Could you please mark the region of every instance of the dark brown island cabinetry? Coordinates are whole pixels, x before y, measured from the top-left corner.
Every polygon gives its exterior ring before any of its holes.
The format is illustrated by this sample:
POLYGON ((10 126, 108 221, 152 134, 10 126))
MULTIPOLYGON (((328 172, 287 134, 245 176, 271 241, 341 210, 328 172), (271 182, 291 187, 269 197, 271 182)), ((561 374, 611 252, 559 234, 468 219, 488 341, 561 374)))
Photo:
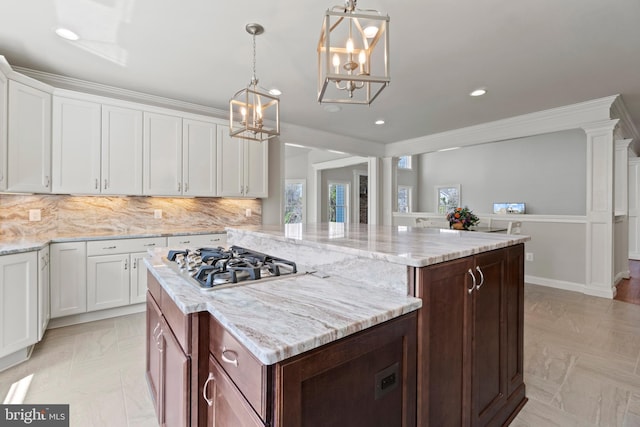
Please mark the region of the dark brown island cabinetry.
POLYGON ((416 425, 416 312, 407 314, 301 354, 270 365, 265 365, 256 358, 212 316, 205 312, 183 315, 150 273, 147 303, 147 377, 160 425, 170 427, 184 426, 249 427, 270 426, 291 427, 308 426, 339 427, 346 426, 412 427, 416 425))
POLYGON ((423 299, 423 307, 419 310, 418 323, 418 426, 491 426, 508 424, 526 402, 523 374, 524 246, 521 244, 414 270, 415 295, 423 299))

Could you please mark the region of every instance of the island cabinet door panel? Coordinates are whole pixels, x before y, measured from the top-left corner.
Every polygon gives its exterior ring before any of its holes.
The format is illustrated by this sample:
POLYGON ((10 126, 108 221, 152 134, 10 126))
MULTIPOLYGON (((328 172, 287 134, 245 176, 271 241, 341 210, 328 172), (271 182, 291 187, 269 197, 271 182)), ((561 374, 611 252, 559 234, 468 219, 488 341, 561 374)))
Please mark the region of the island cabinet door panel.
POLYGON ((471 426, 486 426, 496 413, 504 406, 507 392, 506 371, 506 326, 505 319, 506 311, 505 272, 506 258, 504 249, 479 254, 475 258, 474 274, 476 279, 476 286, 473 292, 472 348, 471 352, 472 362, 472 413, 471 426))
POLYGON ((400 427, 416 425, 416 314, 413 312, 345 338, 276 365, 276 419, 274 425, 282 427, 317 426, 327 427, 360 426, 400 427))
POLYGON ((171 331, 166 321, 162 317, 161 322, 161 349, 162 359, 161 368, 162 386, 161 391, 163 395, 162 402, 161 426, 172 427, 185 427, 189 425, 190 392, 189 371, 190 364, 189 359, 183 352, 180 345, 171 331))
POLYGON ((154 405, 158 414, 161 407, 160 397, 161 398, 160 390, 161 388, 161 349, 160 336, 159 332, 161 327, 161 313, 159 308, 152 296, 148 293, 147 298, 146 323, 147 336, 146 361, 146 376, 154 405))
POLYGON ((522 244, 508 248, 507 253, 506 283, 507 307, 507 319, 506 323, 507 331, 507 367, 506 369, 508 396, 512 396, 515 393, 522 390, 524 384, 523 377, 523 337, 524 315, 524 246, 522 244))
POLYGON ((204 385, 202 397, 208 406, 207 426, 214 427, 243 426, 241 427, 265 427, 263 423, 251 406, 236 387, 224 370, 211 354, 209 357, 209 372, 207 380, 204 385))
POLYGON ((470 377, 467 373, 467 367, 470 362, 471 329, 470 331, 472 296, 469 292, 473 284, 469 271, 473 269, 473 258, 470 257, 419 269, 417 273, 417 281, 416 296, 424 301, 418 317, 418 426, 460 426, 469 424, 468 404, 468 396, 470 392, 470 377))

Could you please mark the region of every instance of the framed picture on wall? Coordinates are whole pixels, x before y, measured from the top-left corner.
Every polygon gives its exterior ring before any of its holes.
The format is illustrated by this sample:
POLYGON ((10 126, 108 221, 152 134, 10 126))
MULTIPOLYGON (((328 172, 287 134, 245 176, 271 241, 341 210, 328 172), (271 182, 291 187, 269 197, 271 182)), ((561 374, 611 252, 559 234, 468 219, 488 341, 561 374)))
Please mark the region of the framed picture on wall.
POLYGON ((461 206, 460 188, 460 184, 455 184, 451 185, 435 185, 436 201, 436 209, 437 213, 441 214, 445 214, 451 210, 456 207, 461 206))

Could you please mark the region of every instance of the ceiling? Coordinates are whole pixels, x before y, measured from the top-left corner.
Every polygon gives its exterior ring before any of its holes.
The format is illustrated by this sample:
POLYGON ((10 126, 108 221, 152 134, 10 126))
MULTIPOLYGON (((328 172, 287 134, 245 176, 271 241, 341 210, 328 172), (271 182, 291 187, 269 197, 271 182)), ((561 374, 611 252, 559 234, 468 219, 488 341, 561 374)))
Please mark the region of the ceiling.
POLYGON ((343 106, 341 112, 329 113, 316 100, 317 75, 316 50, 324 10, 342 1, 246 0, 223 1, 203 0, 55 0, 36 3, 23 0, 3 0, 0 18, 0 53, 13 65, 200 104, 225 110, 233 93, 246 86, 251 77, 251 36, 245 32, 245 24, 256 21, 265 27, 265 33, 257 38, 257 74, 263 87, 281 89, 281 121, 379 143, 389 143, 620 93, 634 123, 640 129, 640 0, 359 0, 358 8, 378 10, 390 16, 390 39, 391 83, 371 106, 343 106), (79 42, 64 41, 52 32, 58 26, 66 26, 81 35, 79 42), (489 93, 476 99, 467 95, 476 87, 486 87, 489 93), (386 125, 376 127, 374 120, 384 118, 386 125))

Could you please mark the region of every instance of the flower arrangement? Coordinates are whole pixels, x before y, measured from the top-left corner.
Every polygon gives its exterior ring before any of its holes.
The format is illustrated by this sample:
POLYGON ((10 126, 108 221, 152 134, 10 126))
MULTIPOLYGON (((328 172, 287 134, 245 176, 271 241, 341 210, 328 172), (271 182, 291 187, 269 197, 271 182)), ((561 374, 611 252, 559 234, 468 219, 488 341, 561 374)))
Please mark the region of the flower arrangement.
POLYGON ((450 228, 463 229, 467 229, 472 226, 474 226, 479 222, 479 218, 466 206, 464 208, 458 207, 449 212, 446 217, 450 224, 450 228))

